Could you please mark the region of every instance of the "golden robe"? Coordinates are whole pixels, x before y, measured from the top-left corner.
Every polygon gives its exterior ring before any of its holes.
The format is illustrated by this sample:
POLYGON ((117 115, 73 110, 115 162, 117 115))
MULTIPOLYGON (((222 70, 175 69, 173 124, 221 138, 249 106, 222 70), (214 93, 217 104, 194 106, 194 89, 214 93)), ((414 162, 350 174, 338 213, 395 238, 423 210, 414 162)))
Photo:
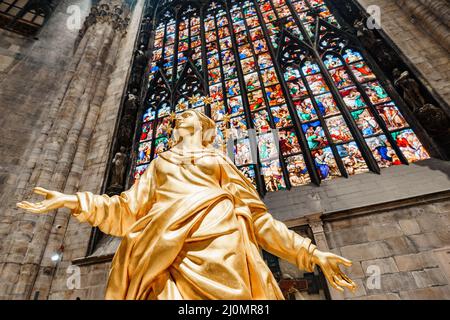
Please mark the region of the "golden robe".
POLYGON ((272 274, 259 253, 260 247, 271 253, 296 265, 301 269, 311 272, 314 266, 311 257, 315 248, 310 239, 304 238, 287 228, 285 224, 273 219, 250 181, 225 157, 213 149, 196 157, 195 153, 179 154, 172 151, 165 152, 152 162, 141 178, 127 191, 118 196, 94 195, 89 192, 77 193, 80 205, 73 213, 81 222, 87 221, 105 233, 123 238, 112 262, 105 299, 237 299, 241 300, 260 299, 284 299, 282 294, 272 274))

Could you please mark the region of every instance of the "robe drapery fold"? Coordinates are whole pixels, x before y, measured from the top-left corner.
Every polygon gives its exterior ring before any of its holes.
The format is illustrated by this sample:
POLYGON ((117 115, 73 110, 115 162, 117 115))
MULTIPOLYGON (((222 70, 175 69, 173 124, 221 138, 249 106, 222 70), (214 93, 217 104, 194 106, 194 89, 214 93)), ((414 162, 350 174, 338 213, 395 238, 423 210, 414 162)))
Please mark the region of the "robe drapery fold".
POLYGON ((261 248, 306 270, 312 272, 314 265, 311 258, 316 247, 307 239, 288 229, 285 224, 272 218, 250 181, 223 155, 212 149, 200 154, 190 153, 179 154, 173 151, 164 152, 152 162, 141 178, 128 190, 117 196, 100 196, 87 192, 78 192, 79 206, 72 214, 79 220, 99 227, 102 232, 123 238, 112 262, 106 293, 106 299, 281 299, 284 298, 272 274, 259 253, 261 248))

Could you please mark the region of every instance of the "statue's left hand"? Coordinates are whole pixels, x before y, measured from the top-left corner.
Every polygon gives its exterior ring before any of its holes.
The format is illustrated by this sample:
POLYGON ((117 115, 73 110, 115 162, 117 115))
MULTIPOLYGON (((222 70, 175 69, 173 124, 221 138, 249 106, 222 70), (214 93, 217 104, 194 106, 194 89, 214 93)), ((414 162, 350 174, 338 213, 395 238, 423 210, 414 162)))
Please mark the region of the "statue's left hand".
POLYGON ((76 208, 78 205, 78 200, 76 196, 72 195, 68 195, 55 191, 51 191, 40 187, 33 188, 33 192, 40 195, 45 196, 45 200, 40 202, 33 203, 26 201, 21 202, 17 203, 17 207, 21 208, 33 213, 43 213, 64 207, 72 209, 76 208))
POLYGON ((343 292, 345 287, 352 291, 355 291, 357 286, 351 279, 340 270, 339 263, 347 267, 352 266, 352 262, 344 258, 334 254, 333 253, 323 252, 316 249, 313 254, 313 262, 321 268, 325 276, 332 287, 341 292, 343 292))

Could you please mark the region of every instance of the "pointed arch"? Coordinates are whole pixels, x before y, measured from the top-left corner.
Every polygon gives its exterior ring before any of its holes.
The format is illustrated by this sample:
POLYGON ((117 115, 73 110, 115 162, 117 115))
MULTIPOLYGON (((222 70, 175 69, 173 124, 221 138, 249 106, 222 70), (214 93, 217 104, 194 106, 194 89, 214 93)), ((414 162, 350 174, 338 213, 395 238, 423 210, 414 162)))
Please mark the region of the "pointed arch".
POLYGON ((408 117, 403 114, 396 98, 378 75, 379 71, 356 37, 346 27, 344 21, 334 14, 323 0, 218 0, 201 2, 185 1, 165 1, 160 4, 160 23, 156 28, 153 52, 154 60, 150 67, 150 93, 154 84, 167 86, 171 103, 155 111, 154 156, 167 145, 159 134, 170 130, 168 110, 173 113, 192 107, 203 107, 200 97, 210 95, 212 103, 203 110, 217 123, 217 147, 231 156, 240 170, 250 178, 261 193, 294 187, 313 182, 317 184, 324 180, 370 171, 379 173, 381 168, 424 159, 429 156, 407 123, 408 117), (408 139, 414 147, 405 143, 408 139))
POLYGON ((201 67, 202 45, 202 41, 200 21, 200 4, 197 2, 191 1, 187 1, 180 4, 178 9, 177 44, 175 52, 175 66, 176 74, 173 80, 174 83, 180 79, 183 69, 188 60, 189 57, 193 59, 200 69, 201 67))
MULTIPOLYGON (((191 57, 189 57, 174 88, 173 97, 176 112, 182 111, 181 109, 177 109, 180 102, 183 103, 187 103, 186 108, 191 108, 204 107, 204 103, 199 99, 207 95, 206 89, 204 86, 204 80, 202 75, 200 71, 194 64, 191 57), (196 97, 200 100, 194 102, 189 100, 194 97, 196 97)), ((202 111, 205 112, 204 108, 202 111)))

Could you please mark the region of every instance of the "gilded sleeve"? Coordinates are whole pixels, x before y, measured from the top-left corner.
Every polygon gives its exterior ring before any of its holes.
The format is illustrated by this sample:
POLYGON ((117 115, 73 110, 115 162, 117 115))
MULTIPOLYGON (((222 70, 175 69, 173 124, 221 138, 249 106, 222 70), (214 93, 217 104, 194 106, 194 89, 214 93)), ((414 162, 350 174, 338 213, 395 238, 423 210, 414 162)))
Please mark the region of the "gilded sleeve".
POLYGON ((253 222, 255 234, 259 245, 265 250, 295 265, 299 268, 308 272, 313 272, 314 268, 314 264, 312 260, 313 253, 316 248, 309 238, 305 238, 293 231, 288 229, 286 225, 283 223, 274 219, 271 214, 264 212, 254 217, 253 222))
POLYGON ((234 195, 235 201, 235 213, 251 217, 256 242, 265 250, 295 265, 300 269, 313 273, 314 265, 312 259, 314 250, 317 248, 309 239, 301 236, 293 231, 289 230, 285 224, 274 219, 261 199, 249 180, 231 163, 225 158, 224 173, 222 179, 224 188, 234 195))
POLYGON ((146 215, 152 204, 152 195, 154 180, 153 178, 154 174, 155 161, 153 161, 142 176, 133 185, 130 189, 118 195, 113 196, 103 195, 95 195, 90 192, 79 192, 76 194, 79 202, 78 208, 71 213, 81 222, 87 222, 93 226, 98 227, 104 233, 115 236, 123 237, 132 225, 142 217, 146 215))

